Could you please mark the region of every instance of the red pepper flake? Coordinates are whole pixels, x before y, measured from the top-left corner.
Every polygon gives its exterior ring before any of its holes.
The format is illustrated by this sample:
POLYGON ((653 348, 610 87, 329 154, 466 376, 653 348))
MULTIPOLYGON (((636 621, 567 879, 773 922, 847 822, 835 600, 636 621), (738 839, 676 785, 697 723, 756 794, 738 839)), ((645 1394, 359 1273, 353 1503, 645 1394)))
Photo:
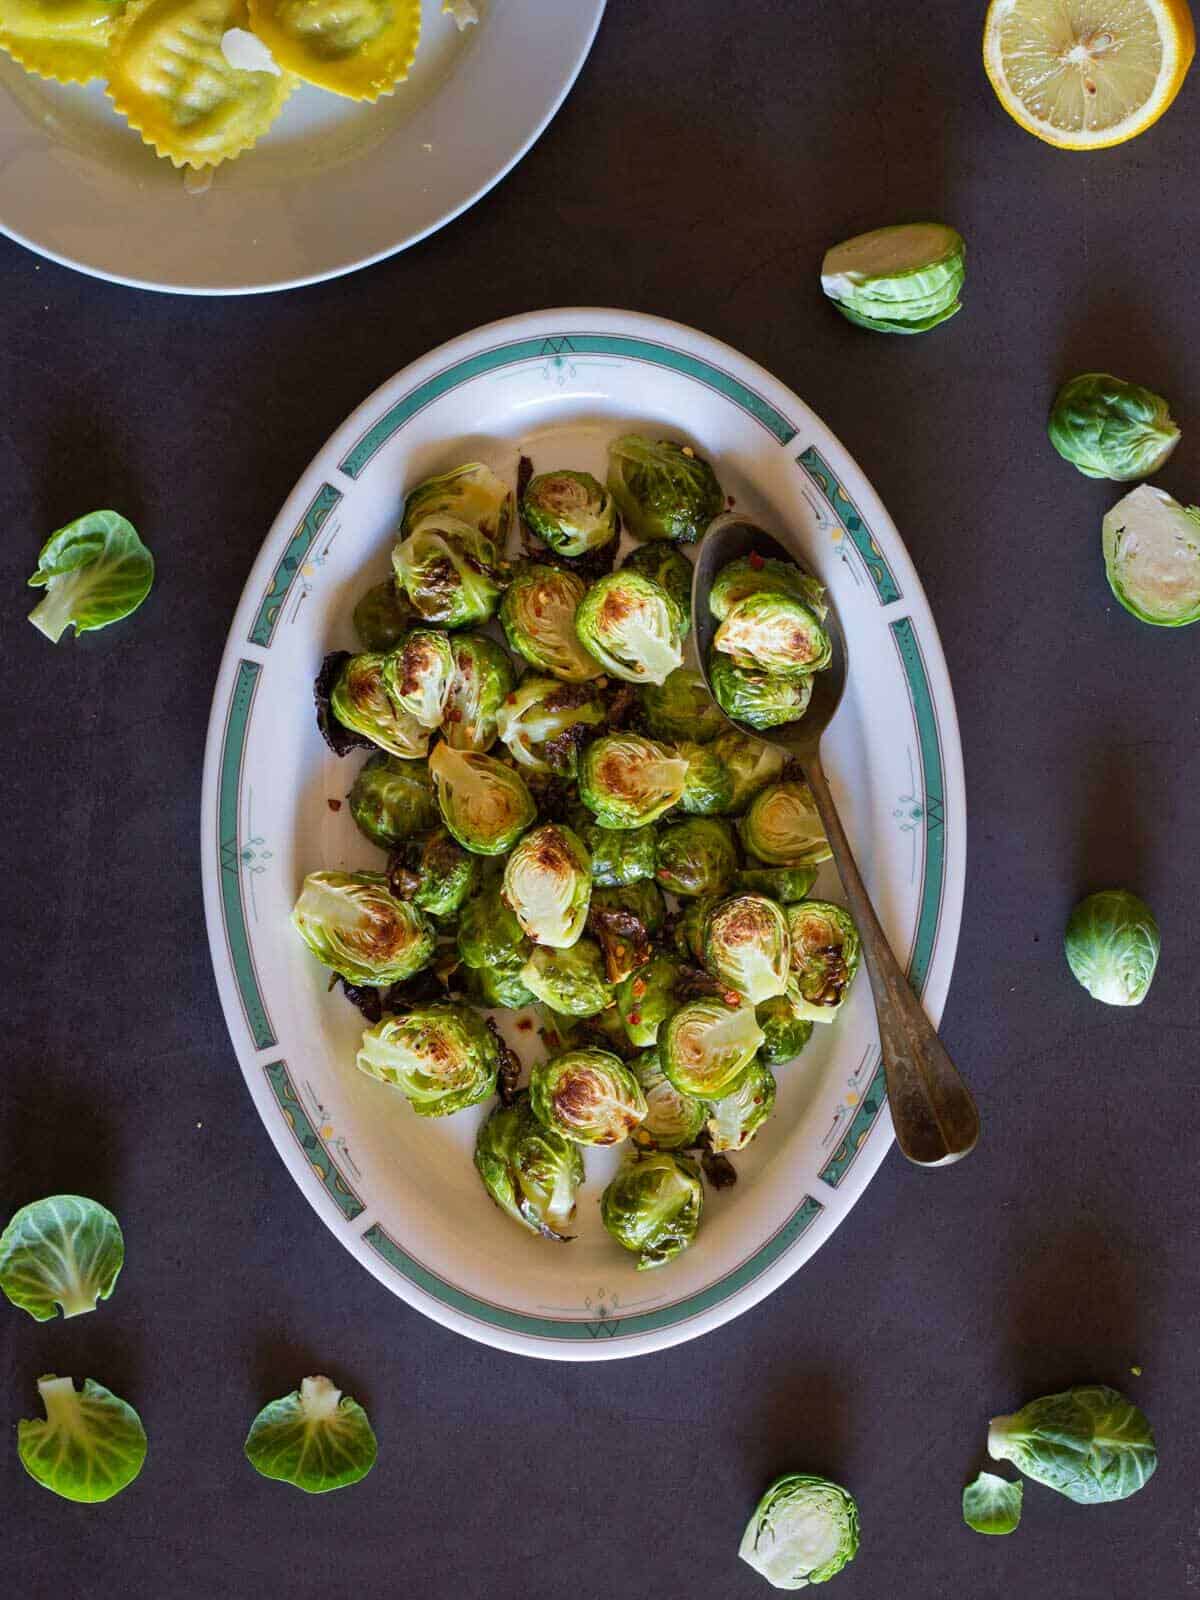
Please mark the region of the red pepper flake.
POLYGON ((643 997, 646 991, 646 982, 640 978, 636 978, 631 985, 633 997, 638 1000, 643 997))
POLYGON ((342 800, 334 798, 327 798, 327 805, 332 812, 339 812, 342 806, 342 800))
POLYGON ((751 552, 748 558, 751 566, 755 571, 762 570, 765 564, 762 556, 756 552, 751 552))
POLYGON ((629 1014, 628 1019, 629 1023, 635 1026, 639 1026, 642 1020, 642 1014, 638 1011, 634 1011, 629 1014))
POLYGON ((730 990, 723 993, 722 998, 727 1005, 735 1009, 739 1008, 742 1002, 742 996, 736 992, 730 990))
POLYGON ((517 1028, 522 1031, 528 1031, 532 1030, 533 1025, 530 1019, 526 1018, 518 1019, 517 1028))

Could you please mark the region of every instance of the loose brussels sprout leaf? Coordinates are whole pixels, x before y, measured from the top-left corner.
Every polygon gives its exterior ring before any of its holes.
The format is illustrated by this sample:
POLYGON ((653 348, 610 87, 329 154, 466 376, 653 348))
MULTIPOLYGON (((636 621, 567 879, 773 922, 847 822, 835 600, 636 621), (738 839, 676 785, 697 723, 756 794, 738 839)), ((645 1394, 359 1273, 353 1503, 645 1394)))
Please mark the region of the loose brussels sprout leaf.
POLYGON ((331 710, 339 723, 366 738, 387 752, 402 758, 417 759, 426 756, 430 734, 416 719, 397 704, 388 685, 389 656, 378 653, 366 653, 352 657, 347 661, 334 686, 330 699, 331 710))
POLYGON ((116 1217, 95 1200, 69 1194, 51 1196, 24 1206, 13 1216, 0 1238, 0 1289, 11 1303, 24 1309, 38 1322, 54 1319, 57 1305, 65 1319, 95 1309, 100 1299, 109 1299, 124 1261, 124 1240, 116 1217))
POLYGON ((684 790, 679 803, 681 811, 696 816, 714 816, 728 813, 732 802, 735 782, 734 775, 716 747, 695 744, 685 740, 675 745, 676 754, 686 759, 688 767, 684 790))
POLYGON ((454 749, 486 752, 496 741, 500 709, 513 686, 513 670, 511 660, 501 646, 484 635, 468 632, 455 635, 451 642, 454 666, 448 689, 442 725, 444 739, 454 749))
POLYGON ((79 633, 100 629, 133 613, 147 597, 154 578, 154 558, 125 517, 103 509, 86 514, 53 533, 39 552, 37 569, 27 583, 46 590, 44 597, 29 615, 29 621, 56 644, 69 626, 79 633))
POLYGON ((761 1060, 772 1066, 789 1062, 800 1054, 812 1035, 814 1025, 811 1019, 798 1015, 792 999, 786 994, 766 1000, 756 1008, 756 1018, 765 1038, 760 1052, 761 1060))
POLYGON ((694 544, 724 507, 724 494, 710 465, 690 448, 668 440, 654 441, 638 435, 625 435, 609 445, 607 485, 617 503, 627 530, 638 540, 670 540, 694 544))
POLYGON ((474 1159, 476 1170, 493 1201, 518 1223, 544 1238, 565 1243, 571 1236, 565 1232, 575 1215, 577 1192, 586 1174, 579 1146, 539 1120, 531 1108, 529 1092, 521 1091, 511 1106, 497 1106, 479 1129, 474 1159))
POLYGON ((787 991, 791 951, 787 916, 777 903, 759 894, 734 895, 718 903, 709 914, 704 927, 704 960, 709 971, 729 988, 746 997, 753 1006, 787 991))
POLYGON ((1131 1403, 1107 1385, 1080 1386, 1030 1402, 1014 1415, 994 1419, 989 1427, 988 1450, 993 1459, 1011 1461, 1023 1474, 1081 1504, 1099 1504, 1124 1499, 1144 1487, 1158 1465, 1155 1442, 1147 1418, 1131 1403))
POLYGON ((500 882, 489 884, 465 905, 460 916, 457 932, 457 952, 466 967, 516 976, 520 971, 532 951, 515 916, 500 894, 500 882))
POLYGON ((607 673, 626 681, 661 685, 681 664, 686 615, 662 587, 637 573, 623 568, 598 580, 591 586, 577 608, 575 623, 578 640, 607 673))
POLYGON ((522 501, 522 512, 528 527, 560 556, 576 557, 606 544, 618 534, 616 505, 608 491, 589 473, 563 470, 534 476, 525 490, 522 501))
POLYGON ((617 1006, 629 1041, 640 1049, 656 1045, 661 1026, 677 1007, 674 990, 680 971, 678 962, 667 954, 657 954, 618 985, 616 993, 617 1006))
POLYGON ((1006 1535, 1016 1530, 1020 1520, 1024 1485, 1019 1481, 1011 1481, 982 1470, 974 1482, 963 1489, 962 1504, 964 1523, 978 1533, 990 1535, 1006 1535))
POLYGON ((362 1072, 402 1092, 418 1115, 430 1117, 454 1114, 494 1094, 499 1064, 499 1048, 485 1021, 471 1006, 449 1002, 415 1008, 404 1015, 389 1016, 364 1032, 355 1063, 362 1072))
POLYGON ((738 1555, 772 1586, 782 1590, 793 1590, 832 1579, 853 1559, 859 1547, 859 1515, 853 1498, 836 1484, 817 1476, 791 1474, 778 1478, 765 1493, 746 1527, 738 1555))
POLYGON ((498 710, 498 733, 514 760, 533 771, 573 777, 577 768, 579 747, 592 730, 605 724, 607 713, 600 691, 591 685, 566 683, 554 678, 530 674, 508 695, 498 710))
POLYGON ((811 867, 829 859, 832 855, 810 788, 801 781, 787 781, 772 785, 758 794, 739 826, 745 850, 770 866, 811 867))
POLYGON ((481 855, 500 855, 506 853, 536 819, 537 808, 521 776, 505 764, 479 752, 458 751, 446 743, 439 743, 430 757, 429 766, 442 819, 453 836, 466 848, 481 855))
POLYGON ((587 588, 581 578, 554 566, 531 565, 518 573, 507 588, 501 605, 500 618, 510 647, 537 669, 569 682, 583 682, 600 676, 602 670, 580 642, 575 629, 577 610, 587 588))
POLYGON ((382 874, 321 871, 308 874, 291 916, 293 926, 317 959, 352 984, 386 985, 407 979, 431 963, 437 942, 432 926, 420 910, 390 894, 382 874))
POLYGON ((326 1376, 312 1376, 302 1380, 301 1389, 265 1405, 252 1424, 243 1448, 250 1464, 264 1477, 286 1482, 308 1493, 321 1493, 358 1483, 375 1465, 378 1444, 365 1411, 357 1401, 341 1393, 326 1376))
MULTIPOLYGON (((687 740, 698 746, 708 744, 725 730, 727 726, 700 673, 681 666, 671 673, 661 685, 645 684, 639 687, 639 698, 646 729, 654 738, 662 740, 687 740)), ((642 549, 657 553, 662 547, 646 546, 642 549)))
POLYGON ((945 321, 962 308, 959 295, 965 276, 965 243, 958 233, 946 225, 931 222, 881 228, 850 239, 826 252, 820 275, 823 291, 846 317, 857 324, 880 332, 917 333, 945 321))
POLYGON ((807 900, 785 908, 791 943, 791 967, 788 992, 797 1015, 819 1022, 832 1022, 840 1011, 859 965, 860 940, 850 916, 841 908, 826 902, 807 900))
POLYGON ((507 538, 512 516, 512 496, 508 485, 483 463, 471 462, 424 481, 407 493, 401 527, 401 537, 408 537, 427 517, 448 515, 462 520, 502 549, 507 538))
POLYGON ((687 763, 665 747, 633 733, 623 731, 597 738, 584 752, 579 767, 579 797, 603 827, 615 829, 639 828, 651 823, 679 801, 686 783, 687 763))
POLYGON ((388 850, 437 824, 438 813, 427 764, 424 760, 403 759, 380 752, 370 758, 359 771, 349 794, 349 806, 354 821, 369 842, 388 850))
POLYGON ((530 1079, 530 1105, 541 1122, 577 1144, 610 1145, 624 1141, 646 1115, 646 1101, 631 1070, 615 1055, 602 1049, 583 1048, 565 1051, 533 1066, 530 1079))
POLYGON ((580 839, 569 827, 549 823, 529 831, 511 852, 504 869, 503 894, 526 935, 540 945, 563 949, 573 946, 581 936, 587 918, 592 886, 590 859, 580 839))
POLYGON ((706 1125, 712 1150, 717 1153, 732 1153, 746 1148, 774 1109, 776 1094, 776 1082, 768 1066, 756 1057, 735 1091, 712 1104, 706 1125))
POLYGON ((661 1034, 660 1051, 663 1070, 674 1087, 682 1093, 708 1100, 718 1100, 736 1091, 764 1040, 751 1005, 730 1006, 718 998, 702 998, 682 1006, 670 1016, 661 1034))
POLYGON ((394 577, 388 577, 365 592, 354 607, 353 624, 365 652, 391 652, 420 618, 398 586, 394 577))
POLYGON ((1114 596, 1133 616, 1153 625, 1171 627, 1189 625, 1200 620, 1200 507, 1185 508, 1163 491, 1143 484, 1120 500, 1103 519, 1102 536, 1106 574, 1114 596))
POLYGON ((606 1229, 618 1243, 638 1255, 638 1271, 660 1267, 684 1251, 694 1240, 703 1211, 703 1188, 698 1167, 688 1158, 666 1149, 638 1155, 624 1165, 605 1190, 601 1199, 601 1218, 606 1229))
POLYGON ((521 982, 539 999, 554 1010, 567 1016, 586 1017, 595 1015, 613 1003, 613 988, 607 977, 605 960, 596 941, 583 937, 567 950, 535 945, 520 973, 521 982))
POLYGON ((408 634, 401 645, 386 658, 384 674, 388 691, 396 705, 426 729, 435 729, 441 725, 454 671, 454 663, 449 636, 443 631, 431 628, 416 628, 408 634))
POLYGON ((26 1472, 44 1487, 66 1499, 80 1503, 99 1503, 113 1498, 140 1474, 147 1452, 147 1437, 136 1410, 101 1384, 87 1378, 78 1392, 71 1378, 48 1375, 37 1380, 46 1418, 18 1421, 18 1453, 26 1472))
POLYGON ((790 867, 769 867, 751 858, 746 866, 736 874, 736 886, 741 889, 766 895, 782 904, 792 904, 804 899, 812 889, 818 875, 818 869, 812 866, 790 867))
POLYGON ((608 980, 615 984, 621 983, 637 968, 645 965, 651 958, 651 939, 665 921, 665 909, 661 894, 653 883, 642 881, 625 888, 594 888, 588 914, 587 928, 600 945, 604 955, 608 980))
POLYGON ((1068 380, 1057 393, 1050 414, 1048 426, 1049 440, 1060 455, 1087 477, 1127 482, 1156 475, 1179 441, 1181 431, 1170 416, 1167 402, 1150 390, 1103 373, 1087 373, 1068 380))
POLYGON ((635 572, 659 585, 675 602, 684 617, 684 634, 690 630, 691 601, 693 570, 691 562, 676 548, 669 544, 649 543, 634 549, 622 562, 622 570, 635 572))
POLYGON ((659 842, 656 880, 663 890, 681 897, 724 893, 731 887, 737 868, 737 852, 729 825, 713 817, 692 817, 663 829, 659 842))
POLYGON ((1138 1005, 1145 999, 1155 973, 1160 951, 1160 933, 1151 909, 1137 896, 1125 890, 1106 890, 1089 895, 1073 909, 1065 933, 1065 952, 1073 975, 1093 997, 1109 1005, 1138 1005))
POLYGON ((396 578, 414 608, 425 619, 455 629, 484 623, 493 616, 503 588, 495 543, 470 524, 444 513, 425 516, 392 551, 396 578))
POLYGON ((621 887, 653 878, 656 869, 658 829, 652 825, 639 827, 606 827, 596 822, 589 811, 581 807, 575 827, 592 857, 593 883, 599 887, 621 887))
POLYGON ((832 660, 831 638, 808 606, 789 595, 774 593, 758 593, 749 596, 731 608, 713 636, 715 649, 731 657, 736 665, 748 671, 800 675, 823 669, 832 660))
POLYGON ((657 1047, 643 1051, 630 1065, 646 1099, 647 1113, 631 1137, 639 1147, 668 1150, 685 1148, 696 1143, 704 1126, 708 1112, 707 1103, 695 1097, 678 1091, 663 1072, 657 1047))
POLYGON ((760 730, 764 730, 798 720, 804 715, 811 697, 813 680, 811 674, 801 676, 751 670, 740 667, 728 656, 714 649, 709 656, 709 678, 717 703, 729 718, 760 730))
POLYGON ((734 607, 751 595, 769 593, 786 595, 801 601, 823 623, 828 613, 825 591, 819 581, 790 562, 754 554, 728 563, 714 579, 709 596, 710 612, 719 621, 723 621, 734 607))
POLYGON ((480 878, 480 863, 478 857, 462 848, 444 828, 439 828, 389 862, 389 885, 398 898, 409 900, 421 910, 438 917, 450 917, 460 910, 478 886, 480 878))
POLYGON ((764 787, 778 780, 784 769, 786 757, 780 748, 734 730, 729 730, 715 741, 714 748, 732 775, 733 787, 727 814, 739 814, 764 787))

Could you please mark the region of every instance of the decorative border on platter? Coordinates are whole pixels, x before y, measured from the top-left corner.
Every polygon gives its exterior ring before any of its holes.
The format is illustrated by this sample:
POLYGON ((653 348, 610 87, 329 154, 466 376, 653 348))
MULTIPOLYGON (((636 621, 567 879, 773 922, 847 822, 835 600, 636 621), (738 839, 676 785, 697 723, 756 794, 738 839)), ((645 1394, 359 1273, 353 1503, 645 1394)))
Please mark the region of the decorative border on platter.
POLYGON ((251 713, 262 671, 260 663, 241 660, 226 714, 218 777, 217 818, 217 856, 223 926, 227 952, 251 1038, 258 1049, 273 1048, 278 1041, 262 994, 247 926, 241 876, 243 860, 239 825, 244 758, 251 713))
POLYGON ((342 499, 342 493, 329 483, 323 483, 304 513, 301 520, 275 568, 271 582, 248 635, 249 642, 264 648, 269 648, 292 586, 329 516, 342 499))
POLYGON ((835 517, 861 558, 878 596, 881 605, 888 605, 902 598, 902 592, 887 560, 854 502, 848 497, 832 469, 815 447, 810 447, 795 458, 830 507, 835 517))
POLYGON ((285 1061, 279 1060, 264 1065, 263 1070, 265 1077, 301 1152, 337 1208, 348 1221, 356 1220, 366 1209, 365 1204, 333 1159, 328 1147, 313 1124, 302 1103, 285 1061))

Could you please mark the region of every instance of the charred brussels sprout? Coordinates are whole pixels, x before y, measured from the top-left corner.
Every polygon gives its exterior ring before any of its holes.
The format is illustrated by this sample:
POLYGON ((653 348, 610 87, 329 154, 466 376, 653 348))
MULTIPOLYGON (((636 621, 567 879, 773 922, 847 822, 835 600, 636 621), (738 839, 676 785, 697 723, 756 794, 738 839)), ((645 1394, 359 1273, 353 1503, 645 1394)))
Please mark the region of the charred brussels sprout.
POLYGON ((739 666, 728 656, 714 649, 709 655, 709 676, 715 698, 728 717, 761 731, 799 720, 807 709, 812 692, 812 674, 801 676, 745 669, 739 666))
POLYGON ((421 519, 392 552, 396 578, 413 607, 423 619, 457 629, 486 622, 494 615, 503 588, 495 543, 470 524, 450 515, 432 514, 421 519))
POLYGON ((576 1144, 609 1145, 624 1141, 647 1113, 645 1099, 631 1071, 617 1056, 600 1049, 585 1048, 565 1051, 532 1067, 530 1083, 530 1101, 533 1111, 542 1122, 576 1144))
POLYGON ((1163 491, 1144 484, 1123 497, 1103 518, 1102 535, 1106 574, 1114 596, 1134 617, 1156 626, 1178 627, 1200 622, 1200 507, 1185 508, 1163 491))
POLYGON ((610 494, 590 473, 563 470, 536 475, 529 483, 522 500, 522 512, 528 527, 552 549, 563 557, 576 557, 601 547, 617 536, 618 524, 616 506, 610 494))
POLYGON ((774 1107, 776 1096, 776 1082, 768 1066, 756 1057, 735 1091, 713 1104, 706 1125, 712 1150, 716 1153, 734 1153, 746 1147, 769 1117, 774 1107))
POLYGON ((443 737, 452 748, 483 753, 490 749, 497 737, 499 710, 513 686, 513 670, 510 658, 501 646, 484 635, 465 631, 450 640, 453 657, 453 669, 448 688, 442 723, 443 737))
POLYGON ((675 602, 685 618, 684 635, 690 630, 691 602, 693 571, 691 562, 672 545, 661 543, 649 543, 636 548, 624 560, 621 570, 634 572, 660 585, 675 602))
MULTIPOLYGON (((661 685, 645 684, 639 687, 640 704, 647 731, 657 740, 687 740, 696 745, 708 744, 727 728, 727 724, 699 672, 681 666, 671 673, 661 685)), ((646 546, 646 550, 657 552, 661 547, 646 546)))
POLYGON ((729 825, 713 817, 692 817, 665 827, 660 835, 656 880, 666 892, 685 897, 711 893, 720 894, 731 888, 737 868, 737 852, 729 825))
POLYGON ((349 806, 353 820, 367 839, 386 850, 434 826, 438 815, 427 764, 424 760, 403 760, 382 752, 369 758, 357 775, 349 795, 349 806))
POLYGON ((711 1101, 731 1095, 741 1083, 764 1039, 751 1004, 734 1007, 715 997, 695 1000, 677 1009, 668 1020, 660 1038, 660 1054, 663 1070, 674 1087, 684 1094, 711 1101))
POLYGON ((547 823, 528 832, 514 848, 506 863, 503 881, 503 894, 527 936, 539 944, 559 949, 572 947, 581 936, 587 917, 592 884, 589 854, 576 834, 568 827, 547 823))
POLYGON ((537 669, 568 682, 584 682, 600 676, 602 670, 580 642, 575 629, 578 607, 587 590, 582 578, 556 567, 537 564, 523 568, 514 578, 505 592, 499 616, 510 647, 537 669))
POLYGON ((760 1051, 760 1058, 770 1066, 779 1065, 792 1060, 800 1054, 812 1035, 813 1024, 810 1019, 798 1015, 792 1000, 787 994, 768 999, 756 1008, 756 1018, 765 1038, 760 1051))
POLYGON ((585 751, 579 764, 579 797, 603 827, 615 829, 639 828, 651 823, 679 801, 686 783, 687 763, 665 747, 631 732, 618 732, 598 738, 585 751))
POLYGON ((742 842, 748 853, 769 866, 810 867, 830 859, 831 853, 809 786, 801 781, 789 781, 776 784, 764 790, 755 798, 740 826, 742 842))
POLYGON ((787 918, 781 906, 761 895, 745 894, 732 896, 715 906, 706 920, 704 932, 705 966, 722 983, 746 997, 753 1006, 787 991, 789 972, 790 944, 787 918))
POLYGON ((675 745, 676 754, 687 760, 688 766, 684 790, 679 803, 681 810, 690 815, 701 817, 721 815, 729 812, 733 799, 735 783, 734 775, 716 747, 683 741, 675 745))
POLYGON ((1160 931, 1150 908, 1138 897, 1126 890, 1106 890, 1089 895, 1074 908, 1066 928, 1065 951, 1072 973, 1091 996, 1107 1004, 1127 1006, 1141 1004, 1150 989, 1160 953, 1160 931))
POLYGON ((638 1271, 658 1268, 683 1252, 694 1240, 703 1211, 703 1188, 698 1167, 691 1159, 666 1149, 639 1155, 626 1163, 605 1190, 600 1203, 603 1226, 618 1243, 638 1255, 638 1271))
POLYGON ((665 906, 660 892, 652 882, 642 881, 626 887, 594 889, 586 927, 602 947, 609 981, 618 984, 650 959, 652 938, 661 928, 665 919, 665 906))
POLYGON ((679 918, 674 927, 674 942, 678 955, 685 961, 702 965, 704 957, 704 927, 709 913, 722 897, 718 895, 704 895, 687 901, 683 906, 679 918))
POLYGON ((364 1032, 356 1066, 370 1077, 402 1091, 418 1115, 429 1117, 451 1115, 490 1096, 494 1091, 500 1062, 498 1042, 482 1017, 468 1005, 445 1003, 416 1008, 401 1016, 389 1016, 364 1032))
POLYGON ((627 529, 637 540, 672 540, 685 543, 695 543, 724 507, 724 496, 711 466, 690 447, 666 440, 653 441, 639 435, 625 435, 610 444, 607 486, 615 499, 627 529))
POLYGON ((576 773, 580 745, 606 721, 606 706, 599 690, 589 684, 570 684, 551 677, 529 675, 507 696, 498 713, 498 734, 515 761, 535 772, 571 777, 576 773))
POLYGON ((664 1074, 657 1047, 642 1051, 629 1065, 646 1098, 647 1114, 631 1137, 639 1147, 668 1150, 686 1148, 697 1143, 709 1112, 706 1102, 678 1091, 664 1074))
POLYGON ((497 880, 488 884, 464 906, 457 928, 457 952, 465 967, 514 976, 518 974, 531 953, 531 946, 514 914, 502 897, 497 880))
POLYGON ((317 959, 354 985, 386 985, 404 980, 431 963, 436 943, 433 927, 419 909, 391 895, 381 874, 323 871, 308 874, 292 913, 292 924, 317 959))
POLYGON ((785 905, 803 900, 811 890, 818 876, 817 867, 770 867, 750 857, 746 866, 736 875, 736 886, 740 889, 765 895, 785 905))
POLYGON ((364 649, 369 652, 390 652, 420 618, 398 587, 393 576, 389 577, 366 591, 353 609, 353 624, 364 649))
POLYGON ((517 1222, 545 1239, 566 1241, 570 1236, 566 1232, 575 1214, 577 1192, 586 1175, 579 1147, 539 1120, 531 1109, 529 1093, 522 1090, 511 1106, 497 1106, 480 1128, 473 1161, 484 1185, 494 1202, 517 1222))
POLYGON ((393 892, 430 914, 439 917, 449 917, 459 911, 477 887, 480 879, 480 859, 462 848, 444 828, 438 828, 421 841, 413 843, 389 864, 393 892))
POLYGON ((424 481, 407 493, 400 533, 404 537, 410 535, 427 517, 448 515, 460 519, 502 548, 508 535, 512 512, 512 496, 507 484, 483 463, 470 462, 424 481))
POLYGON ((1168 402, 1147 389, 1103 373, 1087 373, 1068 380, 1058 391, 1051 410, 1048 426, 1049 440, 1060 455, 1087 477, 1123 481, 1153 476, 1160 470, 1180 439, 1180 430, 1170 416, 1168 402))
POLYGON ((677 1006, 673 992, 680 973, 679 965, 670 955, 658 954, 638 968, 617 987, 616 996, 617 1004, 627 1036, 632 1044, 643 1049, 656 1044, 661 1026, 677 1006))
POLYGON ((854 1558, 859 1546, 859 1519, 856 1503, 844 1489, 821 1477, 792 1474, 777 1479, 764 1495, 745 1529, 738 1556, 775 1588, 793 1590, 825 1582, 835 1576, 854 1558))
POLYGON ((791 966, 788 992, 797 1015, 818 1022, 833 1022, 842 1007, 860 960, 860 943, 857 931, 848 913, 838 906, 819 901, 805 901, 787 908, 786 913, 791 943, 791 966))
POLYGON ((749 596, 731 608, 714 635, 714 649, 731 657, 736 665, 744 670, 796 676, 814 672, 828 666, 832 655, 832 645, 828 634, 811 610, 802 602, 788 595, 758 592, 749 596))
POLYGON ((734 561, 725 566, 713 581, 709 598, 710 612, 719 621, 724 621, 733 608, 753 594, 782 594, 800 601, 823 623, 828 613, 824 588, 817 580, 792 563, 773 558, 751 555, 734 561))
POLYGON ((585 936, 565 950, 534 945, 520 973, 521 981, 536 997, 553 1010, 566 1016, 587 1017, 596 1015, 613 1003, 613 987, 607 977, 605 962, 599 944, 585 936))
POLYGON ((350 658, 341 671, 330 697, 331 709, 338 722, 390 753, 403 758, 416 759, 424 757, 428 750, 429 732, 397 703, 390 690, 388 668, 391 657, 380 653, 365 653, 350 658))
POLYGON ((505 854, 536 819, 536 807, 523 780, 513 769, 481 753, 457 751, 443 742, 436 746, 428 764, 442 818, 454 838, 467 849, 484 856, 505 854))
POLYGON ((449 636, 444 631, 418 627, 408 634, 400 646, 387 657, 384 671, 387 688, 394 702, 425 729, 434 729, 441 725, 454 669, 454 665, 449 636))
POLYGON ((599 579, 586 593, 576 611, 575 627, 580 642, 606 672, 625 681, 661 685, 682 663, 682 643, 686 630, 686 615, 667 592, 653 581, 625 568, 599 579))
POLYGON ((778 747, 730 729, 715 741, 714 748, 732 775, 733 790, 727 814, 739 815, 762 789, 780 778, 785 764, 785 756, 778 747))
POLYGON ((621 887, 653 878, 656 870, 658 829, 652 825, 627 828, 601 826, 584 806, 571 814, 577 830, 590 853, 592 861, 593 881, 598 887, 621 887))

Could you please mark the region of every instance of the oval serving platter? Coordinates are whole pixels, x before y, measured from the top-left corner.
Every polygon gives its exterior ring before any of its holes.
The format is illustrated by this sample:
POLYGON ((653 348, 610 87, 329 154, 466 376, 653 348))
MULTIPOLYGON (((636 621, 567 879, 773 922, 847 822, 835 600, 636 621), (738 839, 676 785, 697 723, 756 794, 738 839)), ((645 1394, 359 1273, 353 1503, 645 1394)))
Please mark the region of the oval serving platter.
MULTIPOLYGON (((566 465, 602 474, 607 441, 630 428, 687 439, 711 459, 733 504, 793 546, 834 592, 853 663, 843 706, 823 745, 840 808, 883 923, 935 1022, 946 1000, 962 913, 966 819, 960 743, 951 688, 931 613, 902 542, 867 480, 837 440, 792 392, 732 349, 678 324, 620 311, 561 310, 521 316, 477 330, 431 353, 383 385, 340 428, 303 475, 267 537, 241 598, 218 677, 207 743, 202 814, 202 867, 208 928, 218 987, 236 1054, 269 1135, 307 1198, 345 1247, 396 1295, 450 1329, 510 1351, 574 1361, 641 1354, 700 1335, 750 1308, 797 1270, 849 1213, 893 1142, 872 1005, 862 976, 836 1025, 818 1028, 800 1059, 779 1070, 777 1111, 751 1147, 736 1158, 737 1186, 707 1193, 705 1215, 694 1247, 662 1269, 642 1273, 601 1228, 598 1199, 618 1154, 589 1150, 574 1242, 556 1247, 522 1232, 488 1200, 471 1163, 475 1134, 487 1106, 442 1119, 419 1119, 400 1095, 358 1072, 353 1061, 363 1021, 293 934, 287 919, 304 873, 319 867, 380 867, 382 856, 357 834, 343 801, 362 756, 339 762, 320 741, 312 712, 311 682, 327 650, 356 647, 349 616, 358 594, 386 574, 405 487, 469 458, 514 478, 519 454, 530 454, 536 471, 566 465)), ((496 1013, 526 1063, 542 1048, 527 1018, 496 1013)), ((840 900, 837 877, 827 865, 814 892, 840 900)))

